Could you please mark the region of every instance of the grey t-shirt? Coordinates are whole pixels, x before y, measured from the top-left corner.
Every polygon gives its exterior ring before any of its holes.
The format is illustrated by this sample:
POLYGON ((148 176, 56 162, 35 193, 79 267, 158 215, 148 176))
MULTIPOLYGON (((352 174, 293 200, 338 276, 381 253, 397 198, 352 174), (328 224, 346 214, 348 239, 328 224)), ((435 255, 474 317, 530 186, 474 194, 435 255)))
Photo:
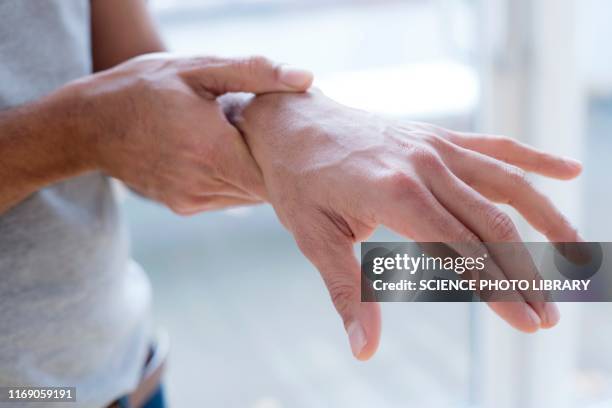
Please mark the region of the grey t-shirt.
MULTIPOLYGON (((90 173, 43 189, 0 216, 0 386, 77 386, 77 403, 66 403, 67 407, 100 407, 133 388, 138 381, 150 338, 150 287, 146 276, 129 258, 127 238, 109 179, 100 173, 90 173)), ((0 0, 0 109, 6 109, 37 99, 68 82, 91 72, 89 0, 0 0)), ((0 158, 11 153, 2 150, 0 158)))

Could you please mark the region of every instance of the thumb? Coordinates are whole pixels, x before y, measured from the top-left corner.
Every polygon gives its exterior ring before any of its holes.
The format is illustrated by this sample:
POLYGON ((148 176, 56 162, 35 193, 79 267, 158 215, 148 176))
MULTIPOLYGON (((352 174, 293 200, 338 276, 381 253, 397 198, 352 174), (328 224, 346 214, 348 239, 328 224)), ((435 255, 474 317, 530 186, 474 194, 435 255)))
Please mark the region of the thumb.
POLYGON ((330 294, 331 300, 343 321, 353 355, 358 359, 365 361, 372 357, 378 347, 381 330, 380 306, 376 303, 370 302, 361 302, 361 274, 358 262, 354 255, 352 243, 344 237, 344 240, 330 237, 323 239, 318 238, 314 239, 302 237, 296 237, 299 246, 302 251, 318 269, 330 294))
POLYGON ((313 79, 313 74, 309 71, 285 65, 279 65, 264 57, 255 56, 241 59, 205 57, 188 59, 185 64, 185 69, 182 73, 183 78, 197 91, 206 93, 210 96, 218 96, 225 93, 234 92, 246 92, 258 94, 276 92, 298 92, 305 91, 311 86, 313 79))

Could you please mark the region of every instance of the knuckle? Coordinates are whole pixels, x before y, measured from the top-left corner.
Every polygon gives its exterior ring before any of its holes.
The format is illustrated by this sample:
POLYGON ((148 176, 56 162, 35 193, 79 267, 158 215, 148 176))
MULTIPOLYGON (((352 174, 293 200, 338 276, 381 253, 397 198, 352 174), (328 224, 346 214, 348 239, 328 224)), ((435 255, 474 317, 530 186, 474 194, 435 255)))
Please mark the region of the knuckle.
POLYGON ((482 246, 475 243, 474 244, 466 246, 466 248, 464 254, 465 257, 473 258, 474 259, 485 256, 485 255, 489 256, 487 250, 482 246))
POLYGON ((439 151, 440 150, 447 149, 449 144, 447 140, 443 137, 442 137, 437 134, 428 132, 423 135, 423 139, 427 142, 427 144, 434 148, 434 149, 439 151))
POLYGON ((215 66, 222 64, 223 60, 217 57, 208 55, 202 55, 204 56, 199 56, 191 58, 186 58, 182 60, 184 65, 188 68, 199 68, 215 66))
POLYGON ((457 243, 457 248, 454 250, 462 257, 476 259, 485 256, 489 256, 487 250, 482 244, 479 240, 478 242, 467 242, 457 243))
POLYGON ((440 169, 440 165, 445 166, 442 157, 454 157, 463 153, 463 149, 453 142, 460 138, 447 131, 443 129, 438 132, 427 136, 427 142, 434 150, 435 155, 439 160, 434 164, 438 165, 438 169, 440 169))
POLYGON ((205 199, 185 194, 173 199, 168 205, 171 211, 176 214, 182 216, 187 216, 192 215, 197 212, 199 207, 201 207, 206 204, 205 199))
POLYGON ((441 136, 444 140, 448 142, 448 145, 453 146, 455 146, 457 142, 459 142, 464 139, 464 135, 461 134, 461 132, 458 132, 444 128, 440 127, 437 127, 437 132, 436 133, 441 136))
POLYGON ((190 207, 183 203, 170 203, 169 206, 170 209, 174 214, 182 216, 188 216, 192 214, 192 210, 190 207))
POLYGON ((510 182, 513 186, 522 188, 531 187, 531 183, 527 176, 526 172, 519 168, 514 166, 507 166, 505 172, 505 176, 510 182))
POLYGON ((274 65, 271 60, 264 56, 259 55, 255 55, 247 58, 242 61, 243 66, 246 72, 251 75, 255 75, 265 70, 272 68, 274 65))
POLYGON ((496 136, 495 138, 496 142, 500 145, 500 147, 509 149, 515 147, 518 143, 517 141, 510 137, 506 136, 496 136))
POLYGON ((475 254, 477 251, 481 251, 480 246, 481 248, 481 242, 470 230, 464 229, 458 234, 456 238, 456 242, 462 245, 462 246, 471 256, 473 251, 475 254))
POLYGON ((359 288, 354 284, 356 283, 350 281, 345 278, 334 278, 328 280, 327 284, 331 299, 336 308, 341 315, 345 315, 349 310, 351 306, 359 298, 359 288))
POLYGON ((441 159, 434 149, 430 148, 420 148, 414 150, 410 156, 410 159, 413 164, 419 168, 434 172, 440 172, 444 169, 444 165, 441 159))
POLYGON ((512 220, 508 215, 503 212, 495 209, 489 218, 489 227, 491 231, 496 238, 501 241, 507 241, 511 240, 517 236, 516 229, 512 220))
MULTIPOLYGON (((151 100, 155 95, 159 93, 160 87, 159 83, 157 83, 152 79, 146 75, 142 75, 134 79, 132 83, 133 90, 137 96, 138 101, 142 103, 142 100, 151 100)), ((134 96, 129 95, 130 98, 134 96)))
POLYGON ((422 183, 415 177, 403 172, 395 172, 387 176, 383 183, 387 185, 392 199, 398 199, 407 198, 416 199, 425 198, 426 190, 422 183))

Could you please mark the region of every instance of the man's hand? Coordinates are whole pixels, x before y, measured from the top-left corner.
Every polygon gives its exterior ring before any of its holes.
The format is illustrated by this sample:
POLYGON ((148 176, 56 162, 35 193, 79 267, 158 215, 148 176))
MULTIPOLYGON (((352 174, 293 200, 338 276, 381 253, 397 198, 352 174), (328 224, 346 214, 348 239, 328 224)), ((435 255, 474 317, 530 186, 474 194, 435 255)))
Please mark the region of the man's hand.
MULTIPOLYGON (((492 203, 501 202, 512 205, 537 229, 553 241, 568 242, 580 239, 576 231, 546 197, 532 187, 525 175, 526 170, 561 179, 569 179, 578 175, 582 168, 577 162, 543 153, 507 138, 456 133, 425 124, 391 122, 376 116, 339 105, 318 92, 295 95, 272 94, 254 98, 243 108, 229 113, 244 135, 253 155, 261 168, 269 199, 283 224, 292 232, 301 250, 319 270, 345 326, 354 356, 366 360, 376 351, 380 334, 380 314, 378 304, 360 302, 360 267, 353 254, 353 243, 365 240, 382 223, 408 238, 423 242, 446 242, 465 257, 488 252, 482 242, 521 242, 520 238, 510 218, 492 203)), ((491 307, 514 327, 527 332, 555 325, 560 317, 555 304, 535 301, 518 292, 514 302, 492 303, 491 307)), ((516 263, 516 255, 509 258, 493 253, 494 263, 488 267, 494 276, 533 277, 536 272, 528 255, 522 265, 516 263)))
POLYGON ((312 81, 311 73, 277 65, 261 57, 244 59, 196 58, 174 58, 166 54, 149 54, 69 84, 40 101, 19 109, 14 115, 6 114, 0 148, 5 145, 13 154, 0 169, 11 179, 17 180, 15 189, 0 191, 0 210, 51 182, 89 170, 100 170, 123 181, 132 188, 146 196, 165 204, 177 213, 186 214, 228 206, 257 202, 266 197, 260 172, 240 134, 226 119, 216 97, 224 93, 242 91, 255 93, 276 92, 299 92, 308 89, 312 81), (62 172, 48 166, 39 169, 36 163, 49 161, 50 156, 62 172), (67 166, 60 154, 70 150, 69 160, 73 165, 67 166), (45 140, 53 140, 54 146, 45 146, 45 140), (38 150, 41 157, 30 157, 38 150), (38 122, 43 126, 32 126, 38 122))

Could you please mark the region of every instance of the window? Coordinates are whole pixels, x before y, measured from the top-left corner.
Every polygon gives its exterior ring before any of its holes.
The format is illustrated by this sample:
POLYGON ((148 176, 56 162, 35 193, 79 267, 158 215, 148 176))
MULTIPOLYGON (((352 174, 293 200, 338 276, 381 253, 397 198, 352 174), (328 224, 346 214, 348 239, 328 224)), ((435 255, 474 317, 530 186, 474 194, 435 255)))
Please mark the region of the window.
MULTIPOLYGON (((388 304, 383 307, 384 330, 380 352, 367 366, 352 360, 345 335, 317 271, 302 256, 269 207, 225 211, 182 219, 152 204, 132 198, 126 203, 132 226, 134 255, 150 274, 155 288, 157 321, 170 331, 173 347, 168 381, 171 402, 180 407, 193 405, 267 407, 379 406, 382 400, 390 406, 402 406, 408 401, 421 405, 456 406, 470 399, 470 358, 471 306, 466 304, 388 304)), ((418 118, 470 129, 479 92, 475 71, 470 64, 471 6, 457 1, 450 10, 436 1, 184 1, 159 0, 151 2, 170 49, 178 52, 236 56, 258 54, 314 70, 318 86, 340 102, 400 118, 418 118)), ((379 240, 400 239, 383 229, 376 234, 379 240)))
MULTIPOLYGON (((353 361, 342 328, 316 270, 306 261, 269 207, 231 210, 182 219, 154 205, 130 197, 126 206, 132 225, 135 257, 150 273, 156 291, 156 320, 170 331, 173 345, 169 379, 170 400, 177 406, 316 407, 424 406, 575 407, 605 405, 612 397, 612 362, 610 308, 605 305, 562 305, 563 320, 558 328, 532 337, 515 333, 482 305, 454 304, 383 304, 383 336, 379 354, 366 365, 353 361)), ((151 0, 151 4, 170 48, 176 52, 236 56, 258 54, 314 70, 319 88, 342 103, 401 119, 425 120, 453 128, 510 134, 545 149, 582 157, 587 165, 582 179, 569 185, 550 181, 542 185, 591 240, 609 240, 611 194, 600 186, 607 185, 612 120, 611 53, 601 42, 612 35, 606 19, 610 6, 605 0, 541 0, 537 1, 491 0, 337 0, 151 0), (590 198, 587 212, 582 196, 590 198)), ((382 241, 401 239, 382 228, 372 239, 382 241)), ((524 228, 525 238, 541 239, 524 228)))

